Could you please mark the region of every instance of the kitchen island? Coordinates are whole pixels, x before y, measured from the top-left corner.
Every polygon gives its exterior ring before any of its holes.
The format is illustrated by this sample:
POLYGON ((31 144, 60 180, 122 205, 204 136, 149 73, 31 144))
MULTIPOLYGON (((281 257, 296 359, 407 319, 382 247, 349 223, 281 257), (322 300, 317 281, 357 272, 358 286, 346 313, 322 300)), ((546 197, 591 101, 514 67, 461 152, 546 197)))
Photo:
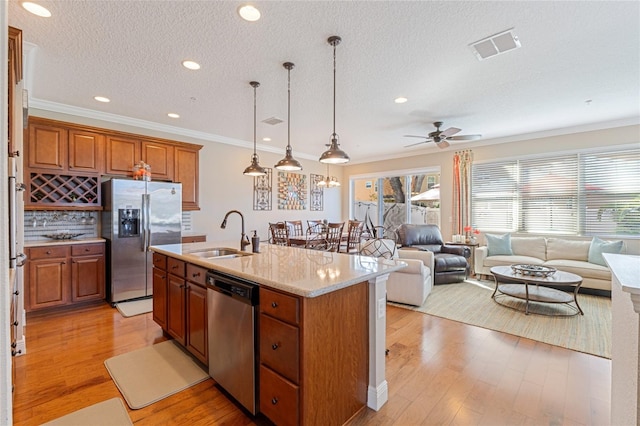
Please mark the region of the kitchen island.
MULTIPOLYGON (((388 391, 385 376, 385 338, 386 282, 389 273, 405 267, 403 262, 266 244, 261 245, 260 253, 243 256, 212 258, 202 257, 202 253, 214 247, 236 247, 237 243, 195 243, 157 246, 152 247, 159 282, 171 280, 171 269, 176 266, 185 276, 186 288, 190 279, 198 280, 203 271, 215 271, 248 280, 260 286, 258 343, 260 350, 257 361, 260 380, 258 390, 259 410, 277 424, 342 424, 365 406, 377 410, 387 401, 388 391), (280 312, 274 312, 272 307, 279 307, 280 312)), ((157 293, 154 278, 154 304, 162 289, 157 293)))

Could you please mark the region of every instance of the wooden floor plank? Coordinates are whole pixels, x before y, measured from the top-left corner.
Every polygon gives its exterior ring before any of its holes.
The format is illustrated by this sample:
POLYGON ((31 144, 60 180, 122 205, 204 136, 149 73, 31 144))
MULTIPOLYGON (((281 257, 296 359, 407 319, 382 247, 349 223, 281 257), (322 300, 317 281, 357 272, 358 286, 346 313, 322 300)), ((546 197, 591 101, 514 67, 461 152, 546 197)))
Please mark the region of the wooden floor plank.
MULTIPOLYGON (((386 375, 389 387, 389 400, 378 413, 366 407, 349 421, 349 425, 499 425, 582 424, 600 425, 609 423, 611 364, 609 360, 493 331, 471 326, 389 305, 387 311, 387 340, 386 375)), ((149 314, 124 318, 106 303, 29 317, 26 326, 27 354, 16 359, 17 374, 14 404, 14 424, 19 425, 37 425, 106 399, 121 396, 103 365, 105 359, 167 340, 149 314)), ((253 418, 228 398, 212 380, 207 380, 140 410, 127 410, 135 425, 250 425, 267 423, 263 417, 253 418)))

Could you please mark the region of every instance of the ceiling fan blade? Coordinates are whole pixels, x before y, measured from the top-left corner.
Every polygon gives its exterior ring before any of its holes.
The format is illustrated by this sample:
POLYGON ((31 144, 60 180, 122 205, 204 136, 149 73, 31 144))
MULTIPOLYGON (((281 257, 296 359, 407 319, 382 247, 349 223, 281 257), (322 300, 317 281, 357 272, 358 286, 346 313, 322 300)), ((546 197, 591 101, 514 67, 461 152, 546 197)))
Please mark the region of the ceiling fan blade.
POLYGON ((442 140, 439 142, 435 144, 439 147, 437 148, 443 149, 449 147, 450 145, 446 140, 442 140))
POLYGON ((421 144, 431 142, 430 140, 426 140, 424 141, 419 142, 412 144, 403 146, 406 147, 404 148, 411 147, 421 144))
POLYGON ((482 137, 482 135, 477 134, 475 135, 464 135, 454 136, 447 138, 450 140, 474 140, 478 139, 482 137))
POLYGON ((412 137, 421 138, 429 140, 430 138, 426 136, 410 135, 402 135, 405 137, 412 137))
POLYGON ((440 137, 448 137, 453 135, 461 131, 461 129, 453 127, 451 127, 445 130, 440 133, 440 137))

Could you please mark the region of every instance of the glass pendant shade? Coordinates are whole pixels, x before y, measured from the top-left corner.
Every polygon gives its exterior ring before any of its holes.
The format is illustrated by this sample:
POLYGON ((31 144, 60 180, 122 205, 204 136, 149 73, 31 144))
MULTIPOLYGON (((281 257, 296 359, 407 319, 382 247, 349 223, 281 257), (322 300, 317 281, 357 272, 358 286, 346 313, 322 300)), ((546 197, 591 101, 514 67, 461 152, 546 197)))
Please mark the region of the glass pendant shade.
POLYGON ((329 176, 329 166, 327 163, 327 173, 324 179, 318 182, 317 185, 323 187, 327 187, 327 188, 340 186, 340 184, 336 177, 332 176, 329 176))
POLYGON ((302 166, 293 156, 292 152, 292 148, 290 144, 290 71, 294 68, 294 64, 290 62, 286 62, 282 65, 288 70, 288 113, 287 122, 288 130, 287 145, 286 150, 285 157, 277 163, 274 167, 279 170, 286 171, 295 171, 302 170, 302 166))
POLYGON ((250 84, 254 90, 254 139, 253 143, 254 149, 253 154, 251 160, 251 164, 244 170, 243 174, 249 176, 263 176, 267 174, 266 170, 260 166, 258 156, 256 150, 256 89, 260 86, 259 82, 251 81, 250 84))
POLYGON ((340 164, 349 162, 350 158, 347 153, 340 148, 337 134, 335 130, 336 104, 336 46, 341 42, 341 38, 337 36, 332 36, 328 38, 328 42, 333 48, 333 131, 331 135, 331 142, 327 151, 323 152, 319 160, 321 163, 334 164, 340 164))

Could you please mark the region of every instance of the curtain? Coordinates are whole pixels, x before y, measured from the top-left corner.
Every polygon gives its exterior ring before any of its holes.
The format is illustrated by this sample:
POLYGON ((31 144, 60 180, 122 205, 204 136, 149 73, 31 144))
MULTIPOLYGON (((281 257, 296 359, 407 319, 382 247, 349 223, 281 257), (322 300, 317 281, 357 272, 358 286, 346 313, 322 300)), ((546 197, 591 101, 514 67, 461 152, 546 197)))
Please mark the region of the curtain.
POLYGON ((461 234, 465 234, 464 227, 473 227, 471 220, 471 170, 473 159, 473 155, 471 150, 458 151, 454 153, 453 162, 453 210, 452 235, 461 234))

